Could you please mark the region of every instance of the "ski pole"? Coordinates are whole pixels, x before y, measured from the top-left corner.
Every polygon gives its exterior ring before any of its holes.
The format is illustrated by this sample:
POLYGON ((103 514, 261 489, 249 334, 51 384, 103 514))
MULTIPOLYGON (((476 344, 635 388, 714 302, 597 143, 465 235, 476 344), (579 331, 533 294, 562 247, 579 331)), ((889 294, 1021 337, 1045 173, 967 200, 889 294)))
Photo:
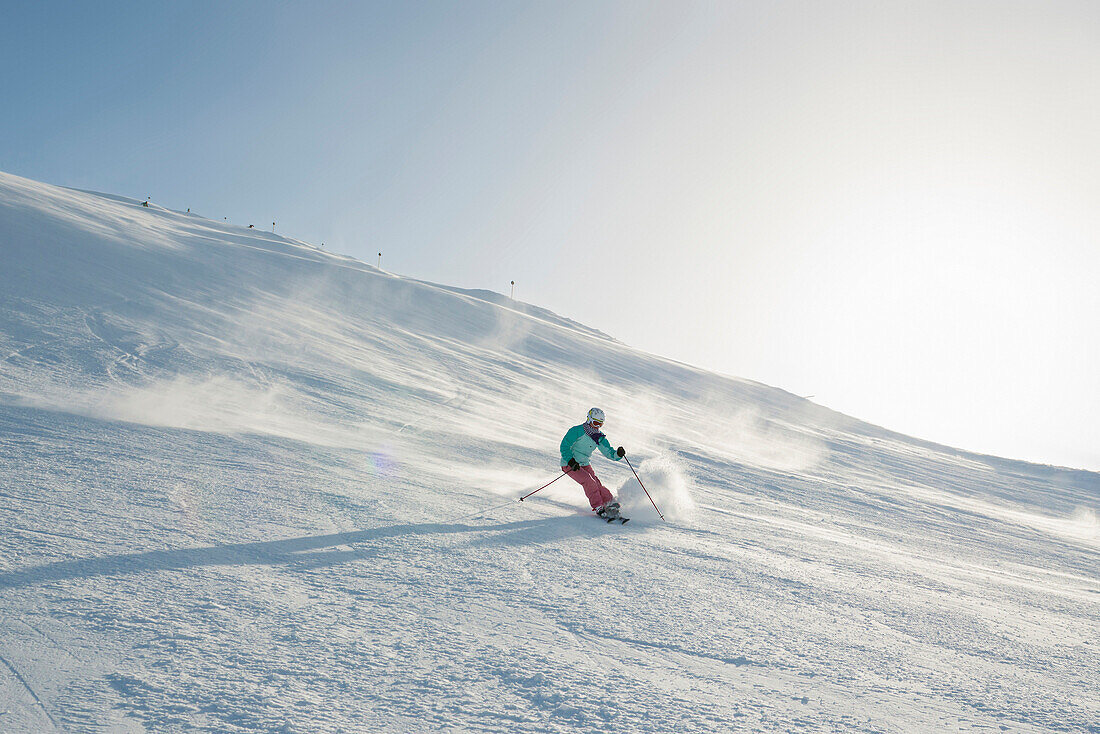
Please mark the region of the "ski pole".
POLYGON ((650 494, 649 494, 637 473, 634 469, 628 458, 624 457, 642 488, 658 513, 659 517, 663 520, 665 519, 663 515, 657 507, 650 494))
POLYGON ((540 491, 564 476, 565 476, 564 472, 557 477, 541 487, 519 498, 521 502, 528 497, 540 491))

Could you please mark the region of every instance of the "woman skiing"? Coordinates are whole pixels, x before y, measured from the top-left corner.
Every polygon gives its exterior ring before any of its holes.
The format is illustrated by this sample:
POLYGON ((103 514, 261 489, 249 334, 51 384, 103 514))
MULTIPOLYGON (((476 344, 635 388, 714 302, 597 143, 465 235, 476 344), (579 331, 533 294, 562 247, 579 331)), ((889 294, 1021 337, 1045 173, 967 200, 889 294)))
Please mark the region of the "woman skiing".
POLYGON ((604 412, 598 408, 593 408, 588 412, 586 423, 572 427, 565 435, 560 446, 562 470, 582 486, 592 508, 598 516, 611 520, 619 515, 619 505, 610 492, 600 481, 590 464, 591 456, 594 450, 598 448, 608 458, 619 462, 625 455, 624 447, 613 449, 606 437, 601 431, 605 418, 604 412))

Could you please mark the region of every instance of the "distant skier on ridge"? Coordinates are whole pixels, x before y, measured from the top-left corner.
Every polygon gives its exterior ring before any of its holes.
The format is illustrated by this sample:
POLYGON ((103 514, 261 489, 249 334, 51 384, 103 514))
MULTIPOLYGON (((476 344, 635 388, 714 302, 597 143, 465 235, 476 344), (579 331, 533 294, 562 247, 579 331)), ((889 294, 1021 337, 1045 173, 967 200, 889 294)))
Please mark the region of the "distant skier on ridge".
POLYGON ((609 459, 619 462, 625 455, 625 449, 621 446, 614 450, 601 430, 605 417, 604 411, 599 408, 593 408, 588 412, 586 423, 570 428, 563 438, 560 446, 562 470, 582 486, 592 508, 598 516, 609 521, 619 517, 619 504, 608 489, 601 483, 590 464, 592 452, 597 448, 609 459))

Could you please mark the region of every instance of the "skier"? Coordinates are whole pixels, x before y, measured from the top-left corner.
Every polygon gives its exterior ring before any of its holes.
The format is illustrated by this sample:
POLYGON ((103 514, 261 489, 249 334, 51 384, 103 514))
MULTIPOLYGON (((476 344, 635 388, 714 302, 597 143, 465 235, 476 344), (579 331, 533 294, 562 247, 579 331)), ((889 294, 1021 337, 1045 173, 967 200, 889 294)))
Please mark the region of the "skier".
POLYGON ((597 515, 610 521, 619 516, 619 504, 608 489, 601 483, 590 464, 592 452, 597 448, 608 458, 619 462, 625 455, 624 447, 613 449, 606 437, 600 430, 605 420, 604 411, 598 408, 593 408, 588 412, 586 423, 572 427, 564 436, 560 446, 562 470, 582 486, 593 510, 597 515))

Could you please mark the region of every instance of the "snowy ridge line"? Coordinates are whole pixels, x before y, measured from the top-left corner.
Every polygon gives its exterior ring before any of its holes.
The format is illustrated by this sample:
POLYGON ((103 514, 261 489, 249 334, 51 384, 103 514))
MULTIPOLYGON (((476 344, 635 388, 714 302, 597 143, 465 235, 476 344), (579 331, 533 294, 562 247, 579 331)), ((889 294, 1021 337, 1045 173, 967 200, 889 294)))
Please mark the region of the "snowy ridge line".
POLYGON ((412 279, 419 283, 457 295, 473 298, 479 301, 527 316, 542 322, 576 331, 613 343, 622 344, 620 341, 603 332, 566 317, 558 315, 544 308, 510 298, 491 290, 462 288, 416 279, 412 279))
MULTIPOLYGON (((142 206, 142 200, 90 190, 67 187, 55 187, 60 189, 126 206, 139 215, 171 215, 183 223, 199 224, 212 233, 198 236, 213 241, 222 246, 238 247, 318 263, 329 260, 341 260, 345 263, 323 263, 360 272, 388 275, 388 273, 355 258, 323 249, 311 243, 259 228, 250 229, 246 226, 216 220, 194 212, 186 212, 151 203, 148 207, 142 206), (217 234, 250 237, 276 244, 290 245, 302 249, 308 249, 313 257, 307 257, 301 254, 235 241, 226 241, 217 234)), ((4 173, 16 178, 20 177, 4 173)))
MULTIPOLYGON (((330 262, 296 253, 278 250, 240 242, 228 242, 213 236, 207 237, 219 245, 243 248, 372 275, 387 277, 428 288, 473 302, 484 304, 532 320, 549 327, 566 330, 571 333, 617 344, 617 340, 594 329, 551 321, 531 313, 478 297, 463 290, 400 275, 377 267, 353 257, 324 250, 306 242, 258 229, 250 229, 236 225, 225 225, 209 218, 200 217, 205 221, 227 230, 231 228, 239 231, 234 234, 253 237, 269 241, 302 246, 312 250, 311 255, 316 254, 330 262), (345 262, 331 262, 338 259, 345 262)), ((182 217, 197 216, 162 207, 142 207, 139 200, 117 199, 147 214, 168 213, 182 217)), ((112 200, 111 196, 96 192, 74 189, 78 192, 112 200)))
MULTIPOLYGON (((232 229, 240 230, 234 234, 249 236, 271 241, 302 246, 311 249, 313 253, 329 260, 344 260, 345 262, 329 262, 323 264, 368 274, 389 277, 442 292, 453 296, 488 305, 538 322, 544 325, 616 344, 620 342, 605 334, 578 324, 574 326, 549 320, 528 312, 476 296, 463 290, 397 274, 377 267, 353 257, 324 250, 306 242, 258 229, 250 229, 237 225, 227 225, 208 218, 159 206, 143 207, 140 201, 81 189, 69 189, 77 192, 126 204, 145 214, 166 213, 182 217, 199 217, 203 220, 226 230, 232 229)), ((322 261, 304 255, 272 249, 240 242, 229 242, 210 236, 208 237, 220 245, 235 246, 317 263, 322 261)))
POLYGON ((572 335, 591 339, 604 344, 619 346, 631 352, 637 351, 594 329, 573 327, 566 324, 550 321, 530 313, 487 300, 456 289, 425 281, 389 273, 385 273, 391 277, 445 294, 475 303, 482 304, 531 320, 547 327, 567 332, 572 335))

